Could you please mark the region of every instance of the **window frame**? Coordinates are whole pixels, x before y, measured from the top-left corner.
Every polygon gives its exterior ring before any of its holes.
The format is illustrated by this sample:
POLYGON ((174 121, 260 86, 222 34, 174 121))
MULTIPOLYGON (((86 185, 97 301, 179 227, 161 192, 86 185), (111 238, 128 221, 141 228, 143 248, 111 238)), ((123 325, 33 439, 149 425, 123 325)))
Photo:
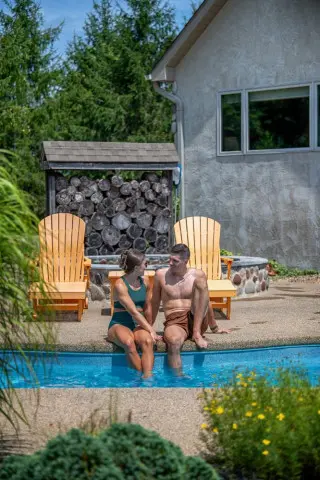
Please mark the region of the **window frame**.
POLYGON ((268 87, 262 87, 243 89, 217 91, 217 156, 224 156, 254 155, 267 154, 292 153, 316 151, 320 150, 320 145, 317 145, 318 137, 318 123, 320 129, 320 120, 318 116, 320 113, 318 103, 318 86, 320 87, 320 81, 311 81, 313 82, 287 84, 268 87), (309 87, 309 147, 276 149, 249 150, 249 95, 251 92, 266 91, 271 91, 285 89, 296 88, 299 87, 309 87), (241 151, 223 151, 222 148, 223 143, 222 138, 222 118, 221 99, 222 95, 235 94, 241 94, 241 151))

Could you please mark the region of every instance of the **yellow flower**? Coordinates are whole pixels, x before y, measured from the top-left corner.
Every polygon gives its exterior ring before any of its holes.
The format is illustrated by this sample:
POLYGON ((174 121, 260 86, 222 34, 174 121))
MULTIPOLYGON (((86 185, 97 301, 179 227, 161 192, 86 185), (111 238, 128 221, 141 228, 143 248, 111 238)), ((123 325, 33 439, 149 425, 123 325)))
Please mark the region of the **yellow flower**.
POLYGON ((285 417, 286 416, 282 413, 280 413, 276 418, 280 421, 282 421, 285 417))
POLYGON ((219 432, 218 428, 214 428, 211 430, 215 433, 218 433, 219 432))
POLYGON ((204 411, 208 411, 210 409, 207 407, 208 406, 204 407, 204 411))
POLYGON ((258 419, 262 420, 265 419, 265 415, 261 414, 259 414, 258 417, 258 419))
POLYGON ((250 404, 254 407, 257 406, 257 402, 254 402, 250 404))
POLYGON ((247 411, 245 415, 247 417, 252 417, 253 414, 252 411, 247 411))
POLYGON ((224 408, 220 406, 220 407, 217 408, 216 412, 219 416, 220 415, 224 413, 224 408))
POLYGON ((299 397, 298 400, 298 401, 303 402, 304 401, 303 397, 299 397))
POLYGON ((270 445, 271 441, 266 439, 265 438, 262 442, 263 444, 267 446, 270 445))
POLYGON ((265 450, 261 453, 266 456, 269 455, 269 451, 267 450, 265 450))
POLYGON ((251 371, 250 374, 253 378, 254 377, 256 376, 256 373, 253 371, 251 371))
POLYGON ((272 407, 268 406, 264 409, 267 411, 273 412, 271 411, 273 411, 272 407))
POLYGON ((243 382, 242 381, 241 386, 246 387, 249 385, 245 382, 243 382))
POLYGON ((243 377, 243 374, 240 373, 236 375, 236 378, 240 378, 239 379, 243 377))
POLYGON ((318 414, 320 415, 320 410, 318 410, 318 414))
POLYGON ((205 423, 204 423, 202 424, 201 425, 201 429, 207 429, 208 427, 209 426, 205 423))
POLYGON ((232 427, 234 430, 238 429, 238 425, 235 423, 233 423, 232 427))

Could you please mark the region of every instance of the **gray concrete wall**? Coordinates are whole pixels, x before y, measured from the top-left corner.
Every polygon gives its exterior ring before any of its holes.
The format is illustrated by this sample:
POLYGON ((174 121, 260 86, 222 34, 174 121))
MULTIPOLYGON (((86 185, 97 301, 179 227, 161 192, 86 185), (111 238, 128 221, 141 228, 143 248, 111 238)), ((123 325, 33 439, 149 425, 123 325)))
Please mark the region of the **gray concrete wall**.
POLYGON ((320 268, 320 152, 217 156, 216 131, 217 109, 216 102, 217 92, 222 90, 277 86, 301 82, 320 81, 320 0, 230 0, 189 52, 177 68, 178 93, 184 101, 185 111, 185 141, 186 163, 185 173, 186 191, 186 214, 211 216, 222 223, 221 247, 245 255, 255 255, 273 258, 292 266, 320 268))

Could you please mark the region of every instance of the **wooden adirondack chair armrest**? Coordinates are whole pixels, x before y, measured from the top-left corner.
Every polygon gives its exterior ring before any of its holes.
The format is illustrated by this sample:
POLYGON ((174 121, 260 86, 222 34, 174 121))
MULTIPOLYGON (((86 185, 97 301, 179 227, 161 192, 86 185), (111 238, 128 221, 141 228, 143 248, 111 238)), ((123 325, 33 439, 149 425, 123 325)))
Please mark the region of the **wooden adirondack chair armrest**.
POLYGON ((92 260, 86 257, 84 257, 84 264, 85 268, 91 268, 92 261, 90 261, 92 260))
POLYGON ((230 258, 222 257, 221 256, 221 260, 226 266, 227 264, 227 278, 230 279, 231 274, 231 270, 232 264, 234 260, 230 258))
POLYGON ((89 289, 90 285, 90 271, 92 262, 90 258, 84 257, 84 278, 87 282, 87 289, 89 289))

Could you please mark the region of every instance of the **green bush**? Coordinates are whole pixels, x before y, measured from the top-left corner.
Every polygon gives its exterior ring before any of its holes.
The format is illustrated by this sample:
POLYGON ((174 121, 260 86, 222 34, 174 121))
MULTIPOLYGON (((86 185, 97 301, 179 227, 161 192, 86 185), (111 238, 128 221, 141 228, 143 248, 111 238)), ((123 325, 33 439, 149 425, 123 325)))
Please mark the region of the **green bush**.
POLYGON ((210 462, 214 463, 220 472, 227 472, 227 478, 233 478, 232 475, 244 475, 249 479, 316 479, 320 478, 320 388, 311 386, 304 373, 297 370, 287 370, 279 368, 269 377, 257 377, 253 371, 246 375, 237 374, 230 385, 220 389, 206 390, 203 395, 204 409, 206 423, 202 424, 203 438, 211 455, 210 462))
POLYGON ((115 424, 97 436, 90 436, 80 430, 74 429, 64 435, 60 435, 48 442, 45 449, 30 456, 12 456, 5 459, 0 469, 0 480, 128 480, 149 480, 154 479, 177 480, 218 480, 215 472, 204 460, 194 457, 185 457, 179 447, 168 441, 161 438, 157 433, 146 430, 139 425, 123 424, 115 424))
POLYGON ((312 269, 301 269, 292 267, 288 267, 282 264, 281 264, 275 260, 269 260, 269 264, 273 269, 277 276, 282 277, 293 277, 311 275, 319 275, 319 271, 312 269))

